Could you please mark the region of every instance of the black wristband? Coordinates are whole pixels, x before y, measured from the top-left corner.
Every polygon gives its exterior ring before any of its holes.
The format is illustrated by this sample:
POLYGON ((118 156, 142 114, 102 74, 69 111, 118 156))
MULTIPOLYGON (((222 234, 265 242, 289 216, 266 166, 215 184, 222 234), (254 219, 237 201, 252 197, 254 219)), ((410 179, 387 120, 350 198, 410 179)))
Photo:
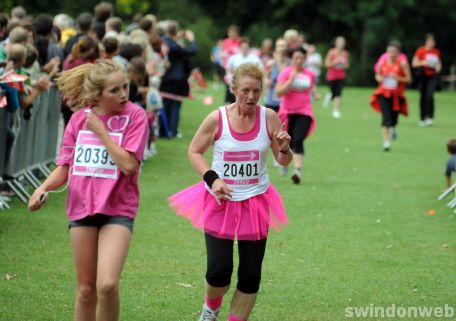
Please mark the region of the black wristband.
POLYGON ((203 175, 203 179, 209 187, 210 188, 212 188, 212 186, 215 180, 219 178, 219 175, 213 170, 209 170, 203 175))
POLYGON ((287 146, 289 147, 285 150, 283 150, 279 148, 279 152, 284 154, 288 154, 290 150, 290 146, 287 146))

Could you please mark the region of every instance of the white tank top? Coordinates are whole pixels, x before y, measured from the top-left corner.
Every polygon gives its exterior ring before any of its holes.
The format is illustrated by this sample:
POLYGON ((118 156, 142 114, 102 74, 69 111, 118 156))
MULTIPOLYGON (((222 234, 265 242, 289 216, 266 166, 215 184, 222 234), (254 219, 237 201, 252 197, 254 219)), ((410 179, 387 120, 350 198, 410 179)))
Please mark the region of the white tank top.
MULTIPOLYGON (((213 159, 212 168, 229 187, 233 189, 231 201, 241 201, 263 193, 269 188, 269 179, 266 164, 266 160, 271 141, 267 132, 266 115, 266 107, 260 106, 257 110, 257 117, 259 117, 259 130, 257 123, 257 118, 250 138, 248 138, 250 133, 242 134, 237 135, 247 136, 248 140, 239 140, 232 136, 229 124, 226 107, 220 107, 221 125, 221 130, 219 127, 220 137, 214 142, 213 149, 213 159)), ((206 188, 211 191, 206 184, 206 188)))

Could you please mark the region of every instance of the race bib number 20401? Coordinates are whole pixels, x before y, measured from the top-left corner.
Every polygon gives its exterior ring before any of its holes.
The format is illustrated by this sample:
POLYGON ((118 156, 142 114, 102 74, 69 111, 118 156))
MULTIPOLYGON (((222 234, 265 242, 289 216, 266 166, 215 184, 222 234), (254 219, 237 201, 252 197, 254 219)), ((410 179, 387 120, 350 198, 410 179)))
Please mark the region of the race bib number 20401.
POLYGON ((223 179, 227 184, 232 185, 247 185, 256 184, 259 182, 260 160, 260 155, 258 150, 253 150, 249 151, 239 151, 233 152, 225 151, 223 155, 223 179))
MULTIPOLYGON (((90 176, 111 179, 117 179, 118 169, 117 165, 112 160, 106 148, 96 134, 88 130, 79 131, 75 149, 73 167, 73 175, 80 176, 90 176)), ((122 138, 122 134, 118 133, 108 133, 113 141, 120 146, 122 138)))

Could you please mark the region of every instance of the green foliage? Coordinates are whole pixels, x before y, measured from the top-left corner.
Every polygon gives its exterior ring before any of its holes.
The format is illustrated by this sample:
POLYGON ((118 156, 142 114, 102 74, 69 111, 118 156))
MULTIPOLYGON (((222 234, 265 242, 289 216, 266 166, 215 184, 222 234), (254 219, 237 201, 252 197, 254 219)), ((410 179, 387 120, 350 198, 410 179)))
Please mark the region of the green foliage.
MULTIPOLYGON (((328 47, 335 35, 346 36, 352 60, 348 81, 352 84, 367 85, 373 81, 373 64, 384 51, 388 42, 395 39, 402 42, 403 50, 411 60, 415 49, 423 43, 423 34, 430 32, 436 33, 437 45, 443 52, 443 73, 447 74, 451 63, 456 63, 456 50, 453 42, 456 36, 453 26, 456 25, 456 1, 444 0, 400 0, 278 0, 262 1, 240 0, 236 1, 228 0, 209 1, 205 0, 175 0, 159 1, 137 0, 116 0, 116 13, 126 19, 138 11, 143 13, 152 12, 160 19, 173 19, 179 21, 184 28, 196 31, 199 51, 193 62, 207 73, 211 67, 209 59, 210 49, 218 39, 226 37, 226 28, 233 23, 239 25, 243 34, 253 39, 255 45, 259 45, 264 37, 278 38, 286 29, 293 28, 305 33, 310 41, 324 45, 319 48, 328 47)), ((98 1, 89 0, 65 1, 42 0, 38 1, 26 0, 3 0, 2 7, 7 13, 13 5, 22 5, 32 14, 47 12, 52 14, 66 12, 75 16, 83 11, 93 11, 93 7, 98 1)), ((324 56, 327 51, 319 51, 324 56)))
POLYGON ((150 8, 150 1, 142 0, 116 0, 116 11, 120 14, 129 16, 133 16, 135 13, 140 12, 148 12, 150 8))

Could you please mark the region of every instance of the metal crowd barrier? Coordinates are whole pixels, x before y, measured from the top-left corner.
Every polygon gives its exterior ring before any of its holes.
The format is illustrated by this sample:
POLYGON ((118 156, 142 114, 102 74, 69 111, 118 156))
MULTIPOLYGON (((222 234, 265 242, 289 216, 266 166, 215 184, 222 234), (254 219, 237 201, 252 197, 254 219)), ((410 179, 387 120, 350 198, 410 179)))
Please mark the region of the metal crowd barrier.
MULTIPOLYGON (((7 115, 6 108, 0 108, 0 183, 2 183, 2 179, 5 169, 4 167, 5 163, 6 141, 7 129, 6 124, 7 118, 6 120, 7 115)), ((7 208, 9 208, 9 206, 6 199, 0 195, 0 209, 7 208)))
MULTIPOLYGON (((13 114, 4 111, 2 116, 11 117, 15 117, 14 131, 16 136, 9 160, 6 168, 0 168, 0 173, 14 177, 14 179, 6 181, 7 185, 22 202, 27 203, 33 189, 40 185, 41 178, 50 175, 49 165, 55 162, 57 151, 57 145, 59 137, 59 123, 61 116, 61 104, 59 91, 54 87, 36 98, 31 109, 32 116, 28 120, 24 120, 22 108, 18 110, 13 114)), ((5 145, 2 140, 4 131, 7 132, 3 125, 0 131, 0 154, 0 162, 5 153, 1 152, 5 145)), ((2 115, 0 111, 0 121, 4 124, 5 119, 1 119, 2 115)))

